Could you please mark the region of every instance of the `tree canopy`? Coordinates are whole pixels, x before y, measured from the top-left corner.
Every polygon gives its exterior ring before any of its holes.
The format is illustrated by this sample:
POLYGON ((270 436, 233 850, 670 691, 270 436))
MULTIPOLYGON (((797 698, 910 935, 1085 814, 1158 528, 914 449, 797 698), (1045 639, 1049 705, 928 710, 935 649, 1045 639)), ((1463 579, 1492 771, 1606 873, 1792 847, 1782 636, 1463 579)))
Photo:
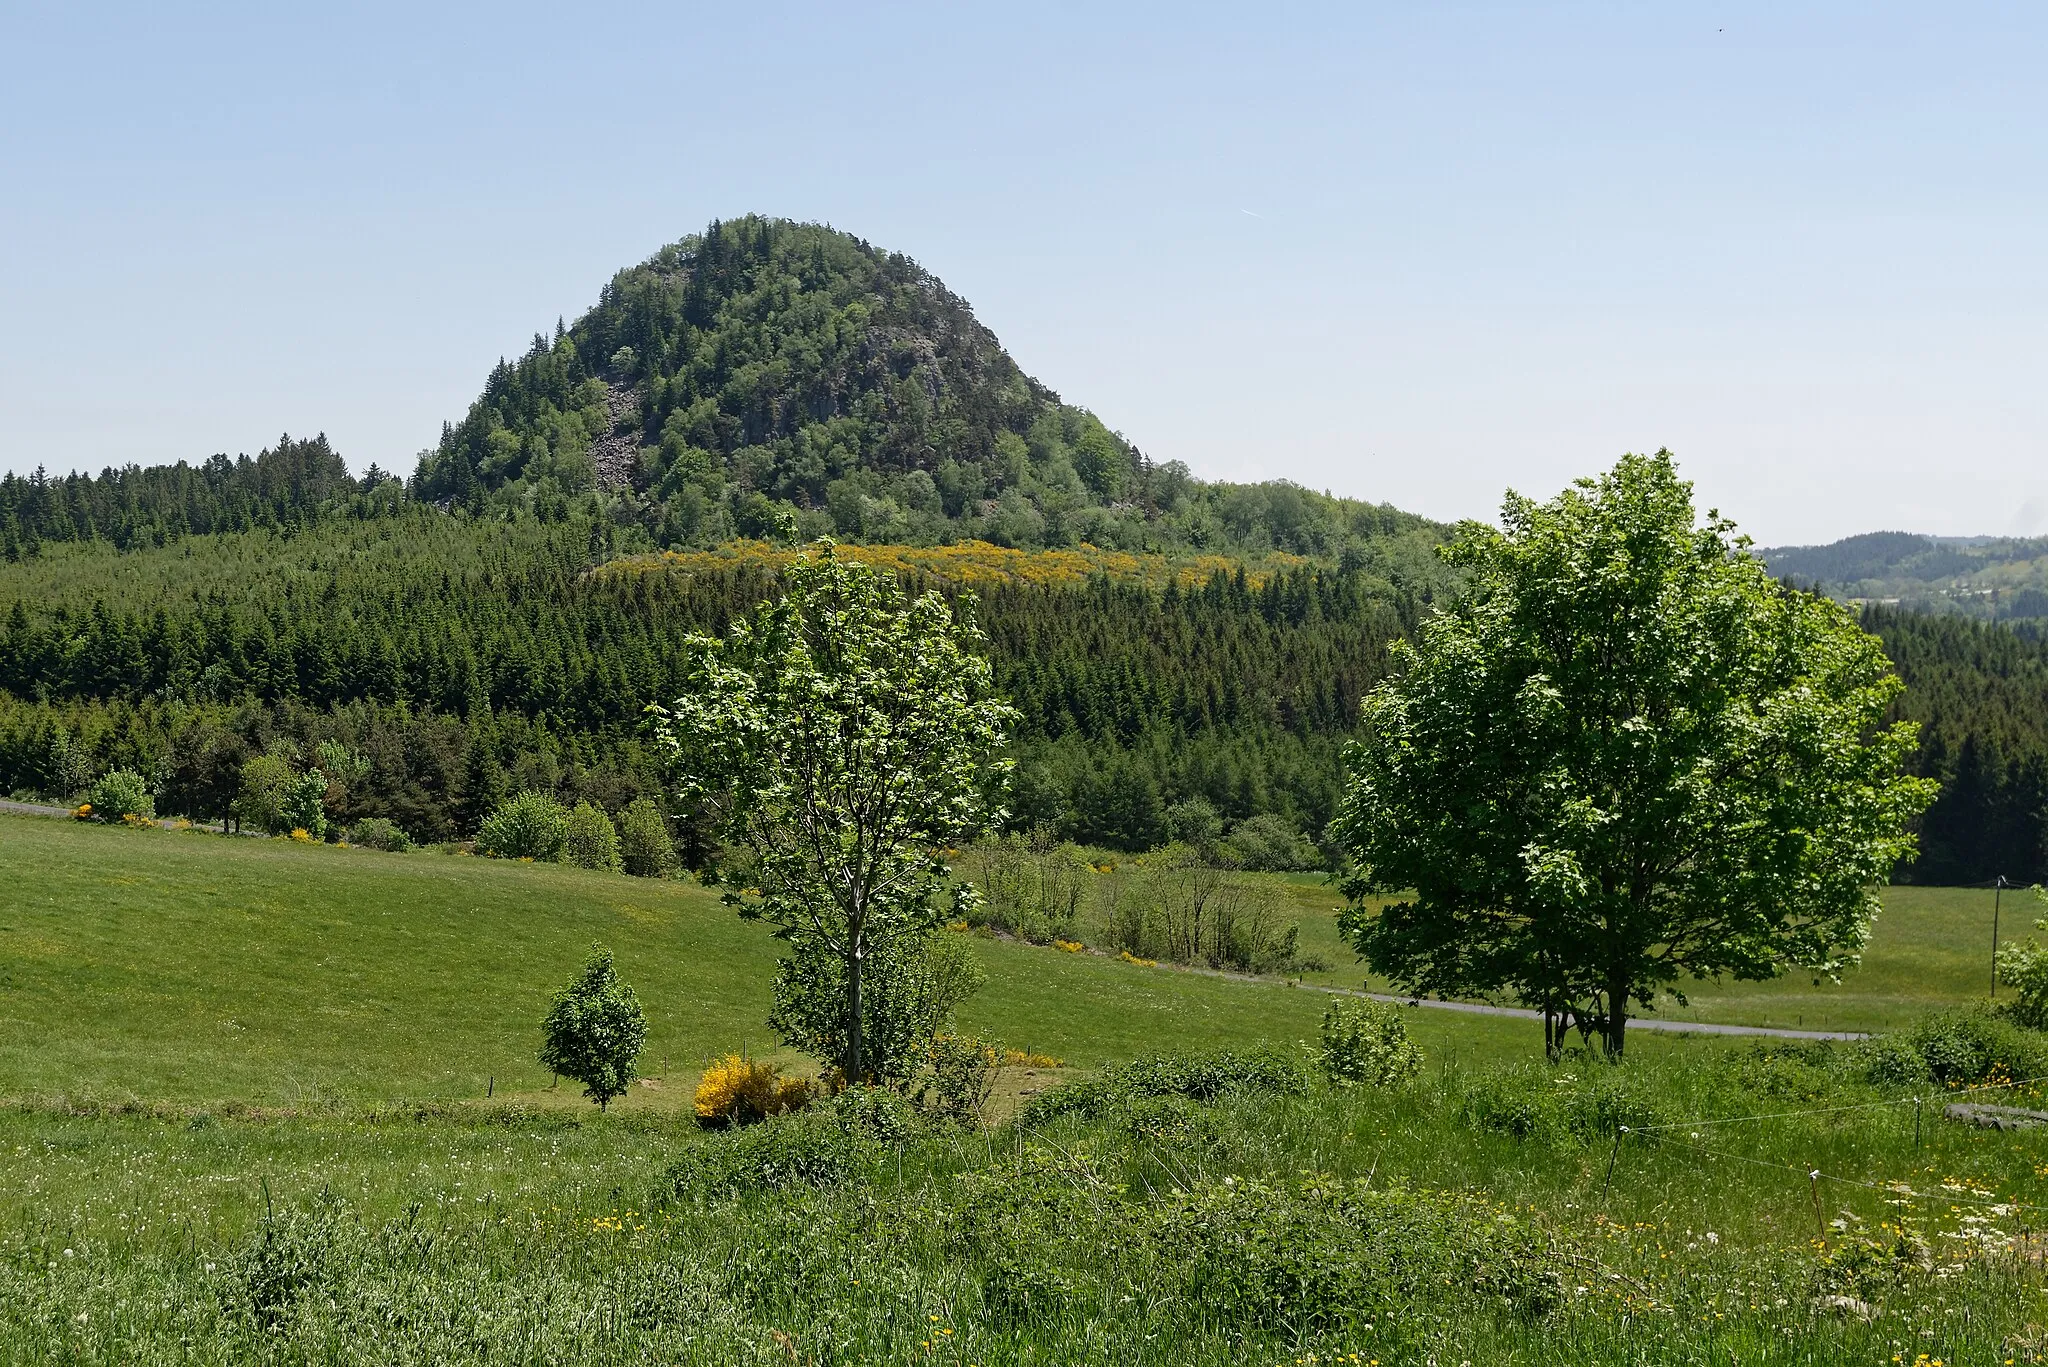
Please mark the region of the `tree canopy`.
POLYGON ((1878 643, 1840 605, 1776 584, 1719 515, 1697 520, 1690 489, 1664 453, 1630 457, 1543 504, 1510 494, 1498 528, 1467 523, 1445 555, 1470 575, 1467 596, 1423 623, 1415 644, 1397 643, 1397 674, 1367 695, 1359 738, 1347 752, 1354 776, 1335 827, 1356 862, 1343 927, 1370 965, 1416 993, 1508 993, 1543 1010, 1551 1049, 1574 1024, 1620 1054, 1630 1013, 1690 977, 1768 978, 1793 965, 1828 973, 1855 959, 1877 907, 1875 889, 1914 845, 1908 826, 1932 798, 1935 784, 1903 774, 1917 728, 1884 717, 1902 687, 1878 643), (1369 895, 1395 894, 1376 911, 1369 895))
MULTIPOLYGON (((932 591, 907 600, 896 578, 837 556, 828 542, 784 569, 781 594, 720 641, 703 636, 690 643, 690 675, 675 702, 654 712, 685 801, 702 804, 729 850, 727 874, 747 883, 727 898, 745 915, 769 920, 792 949, 780 972, 780 999, 814 999, 819 981, 836 981, 843 1030, 834 1033, 837 1069, 849 1083, 879 1075, 865 1033, 874 1006, 863 998, 903 975, 869 976, 873 966, 894 961, 938 922, 948 871, 941 848, 1000 819, 1005 740, 1016 712, 996 694, 983 638, 972 617, 932 591)), ((788 1043, 810 1048, 820 1032, 806 1028, 788 1043)))

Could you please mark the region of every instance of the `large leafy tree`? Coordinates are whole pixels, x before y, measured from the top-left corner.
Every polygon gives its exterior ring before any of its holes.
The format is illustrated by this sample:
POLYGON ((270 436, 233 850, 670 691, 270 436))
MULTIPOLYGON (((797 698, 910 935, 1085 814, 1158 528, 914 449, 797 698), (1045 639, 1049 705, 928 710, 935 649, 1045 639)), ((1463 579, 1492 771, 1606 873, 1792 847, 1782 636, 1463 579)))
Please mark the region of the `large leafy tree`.
MULTIPOLYGON (((857 1082, 885 1075, 865 1029, 874 1012, 865 995, 902 975, 872 972, 922 941, 940 918, 948 873, 942 847, 1003 815, 987 796, 1008 770, 1002 751, 1015 711, 996 695, 983 637, 964 598, 958 612, 935 592, 908 599, 896 578, 835 555, 829 541, 791 563, 781 577, 781 596, 736 625, 725 642, 693 637, 686 687, 671 707, 655 709, 658 732, 674 761, 682 795, 709 818, 746 889, 726 896, 744 915, 766 919, 790 945, 781 996, 814 996, 818 983, 831 983, 844 1028, 830 1033, 842 1077, 857 1082)), ((813 1045, 822 1032, 807 1027, 790 1044, 813 1045)))
POLYGON ((1367 962, 1414 993, 1508 994, 1542 1009, 1553 1055, 1573 1027, 1620 1055, 1630 1014, 1694 977, 1769 978, 1793 966, 1829 973, 1856 959, 1877 908, 1876 887, 1915 846, 1907 825, 1931 800, 1935 784, 1901 774, 1917 734, 1911 723, 1884 723, 1900 685, 1880 646, 1840 605, 1778 585, 1717 512, 1697 520, 1690 488, 1663 452, 1633 457, 1541 504, 1510 493, 1498 528, 1467 523, 1444 554, 1470 576, 1463 600, 1425 622, 1391 678, 1367 696, 1336 831, 1355 861, 1342 926, 1367 962))

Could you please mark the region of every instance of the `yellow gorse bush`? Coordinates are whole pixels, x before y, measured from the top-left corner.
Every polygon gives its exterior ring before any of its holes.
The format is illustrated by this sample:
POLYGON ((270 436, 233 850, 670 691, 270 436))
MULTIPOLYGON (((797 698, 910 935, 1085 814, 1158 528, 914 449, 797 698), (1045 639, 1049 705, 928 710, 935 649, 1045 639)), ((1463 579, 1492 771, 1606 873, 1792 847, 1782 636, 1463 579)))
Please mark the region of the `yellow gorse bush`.
MULTIPOLYGON (((1027 551, 974 540, 941 546, 849 545, 837 547, 837 555, 894 573, 924 575, 974 587, 1006 585, 1061 587, 1080 585, 1095 575, 1162 586, 1170 582, 1186 587, 1200 586, 1217 573, 1233 574, 1242 567, 1254 589, 1273 574, 1308 564, 1305 558, 1274 551, 1253 561, 1211 554, 1169 556, 1105 550, 1085 543, 1075 548, 1027 551)), ((594 574, 622 574, 669 570, 722 570, 748 565, 777 571, 796 557, 798 551, 758 541, 739 540, 706 550, 679 550, 625 557, 600 566, 594 574)))
POLYGON ((732 1053, 707 1066, 694 1095, 695 1114, 700 1124, 710 1125, 746 1123, 803 1107, 810 1100, 813 1085, 806 1079, 783 1076, 779 1065, 732 1053))

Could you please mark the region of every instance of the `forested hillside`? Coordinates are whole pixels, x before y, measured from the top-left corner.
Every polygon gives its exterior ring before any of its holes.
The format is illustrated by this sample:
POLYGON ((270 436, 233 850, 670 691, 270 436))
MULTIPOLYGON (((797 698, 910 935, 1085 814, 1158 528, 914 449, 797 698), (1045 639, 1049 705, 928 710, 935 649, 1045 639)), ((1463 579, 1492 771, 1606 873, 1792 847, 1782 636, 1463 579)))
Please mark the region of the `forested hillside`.
MULTIPOLYGON (((360 755, 362 771, 327 795, 337 820, 387 816, 421 839, 463 836, 508 792, 535 786, 618 809, 661 784, 641 726, 644 706, 674 692, 682 638, 724 624, 767 589, 778 542, 833 533, 897 572, 979 598, 1003 685, 1023 708, 1014 816, 1093 843, 1140 849, 1163 838, 1173 803, 1202 797, 1228 820, 1273 813, 1314 837, 1332 814, 1359 697, 1387 668, 1387 644, 1456 584, 1433 550, 1449 529, 1396 510, 1276 484, 1207 484, 1141 450, 1022 372, 964 302, 913 261, 822 226, 750 217, 713 225, 614 277, 590 312, 492 370, 478 399, 404 482, 374 466, 356 479, 323 436, 200 464, 0 480, 0 792, 68 799, 111 765, 143 771, 167 812, 217 817, 234 803, 242 767, 261 753, 303 765, 324 740, 360 755)), ((1900 711, 1926 723, 1920 768, 1944 782, 1910 878, 1937 883, 2048 877, 2048 648, 2010 630, 1875 606, 1865 611, 1909 683, 1900 711)), ((1952 543, 1886 532, 1825 547, 1764 552, 1778 572, 1842 588, 1912 582, 1935 606, 2008 617, 2033 608, 2034 543, 1952 543)))
POLYGON ((2024 884, 2048 880, 2048 716, 2048 646, 2001 627, 1957 617, 1871 607, 1863 613, 1864 626, 1879 635, 1908 687, 1894 710, 1923 724, 1918 772, 1942 779, 1942 793, 1923 820, 1922 856, 1904 875, 1912 881, 1934 884, 1978 883, 2000 875, 2024 884))
POLYGON ((614 277, 590 312, 492 371, 476 404, 421 460, 414 491, 444 504, 514 504, 553 517, 594 491, 612 516, 643 528, 662 546, 708 545, 736 536, 767 537, 792 521, 800 533, 918 544, 972 537, 1020 547, 1090 544, 1128 549, 1271 548, 1333 558, 1394 533, 1439 530, 1399 510, 1320 495, 1291 484, 1228 485, 1197 482, 1179 462, 1156 463, 1100 420, 1024 374, 960 297, 910 259, 820 225, 754 217, 714 224, 614 277))
POLYGON ((298 527, 335 514, 374 516, 396 510, 407 498, 403 483, 372 465, 361 480, 354 479, 325 436, 296 441, 287 435, 255 457, 215 455, 197 467, 181 462, 168 466, 109 468, 96 477, 74 472, 51 478, 41 468, 26 477, 10 472, 0 477, 0 552, 9 563, 38 554, 44 542, 104 540, 119 549, 148 548, 192 534, 298 527))
POLYGON ((2048 538, 1941 538, 1898 532, 1878 532, 1849 537, 1829 545, 1775 548, 1759 552, 1776 575, 1809 587, 1818 587, 1838 599, 2013 622, 2025 633, 2039 632, 2041 619, 2048 618, 2048 538))
MULTIPOLYGON (((686 634, 723 627, 769 587, 766 561, 588 573, 607 554, 608 523, 474 520, 415 507, 401 515, 185 541, 164 549, 122 554, 102 542, 51 548, 0 577, 0 791, 68 797, 107 766, 132 766, 154 779, 162 811, 212 817, 229 809, 244 762, 269 748, 304 758, 322 740, 337 740, 365 756, 367 773, 331 799, 341 820, 387 815, 419 838, 461 836, 510 791, 533 785, 617 808, 660 783, 641 725, 644 706, 674 694, 686 634)), ((1067 586, 1009 582, 979 592, 1003 685, 1022 705, 1018 816, 1086 839, 1138 849, 1159 840, 1166 805, 1200 795, 1229 817, 1276 811, 1312 834, 1328 820, 1342 774, 1338 752, 1361 694, 1386 668, 1386 642, 1412 625, 1433 591, 1352 569, 1304 567, 1255 580, 1219 572, 1193 587, 1097 577, 1067 586)))

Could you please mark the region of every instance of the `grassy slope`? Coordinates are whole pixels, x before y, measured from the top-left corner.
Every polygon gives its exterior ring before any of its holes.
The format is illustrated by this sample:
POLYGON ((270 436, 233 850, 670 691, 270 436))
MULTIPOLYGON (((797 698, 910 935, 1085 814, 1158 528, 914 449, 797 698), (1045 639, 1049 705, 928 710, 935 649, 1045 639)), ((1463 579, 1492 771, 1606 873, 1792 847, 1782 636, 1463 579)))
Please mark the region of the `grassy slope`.
MULTIPOLYGON (((276 1105, 481 1096, 494 1075, 499 1095, 532 1093, 549 1081, 532 1060, 547 998, 595 940, 613 948, 651 1017, 646 1072, 669 1060, 670 1086, 635 1091, 632 1106, 679 1104, 701 1062, 730 1048, 773 1049, 764 1018, 776 944, 695 886, 489 861, 110 829, 32 818, 0 818, 0 884, 14 890, 0 911, 0 1096, 46 1095, 276 1105)), ((1237 983, 998 942, 977 942, 991 983, 964 1013, 967 1028, 1083 1064, 1165 1048, 1310 1037, 1326 998, 1278 985, 1237 983)), ((1468 1048, 1516 1048, 1526 1032, 1507 1022, 1418 1021, 1426 1045, 1455 1030, 1468 1048)))
MULTIPOLYGON (((1885 889, 1884 906, 1861 964, 1845 972, 1839 984, 1794 973, 1765 983, 1721 982, 1687 986, 1688 1007, 1667 999, 1658 1015, 1665 1018, 1788 1028, 1882 1031, 1904 1025, 1930 1008, 1983 997, 1989 991, 1992 894, 1986 890, 1902 886, 1885 889)), ((1342 899, 1316 874, 1273 876, 1286 899, 1287 915, 1300 923, 1302 951, 1332 965, 1329 971, 1303 975, 1310 983, 1358 985, 1365 971, 1337 934, 1333 911, 1342 899)), ((2042 909, 2029 893, 2007 891, 2002 904, 2001 943, 2025 936, 2042 909)), ((1368 979, 1375 990, 1393 990, 1383 979, 1368 979)))
MULTIPOLYGON (((680 1104, 700 1063, 727 1049, 774 1050, 763 1016, 776 945, 699 888, 542 867, 88 827, 31 818, 0 818, 0 879, 14 892, 0 911, 0 1096, 47 1095, 278 1105, 480 1096, 495 1076, 499 1094, 530 1095, 547 1082, 534 1063, 535 1025, 551 992, 594 940, 612 946, 650 1011, 649 1073, 669 1059, 670 1086, 635 1091, 632 1107, 680 1104)), ((992 981, 965 1013, 966 1027, 1084 1065, 1156 1049, 1311 1036, 1325 997, 1275 985, 1232 982, 998 942, 976 942, 992 981)), ((1705 988, 1670 1016, 1811 1028, 1883 1028, 1983 991, 1988 949, 1988 896, 1964 890, 1893 888, 1865 964, 1819 990, 1805 978, 1705 988)), ((1313 876, 1284 881, 1307 948, 1335 966, 1309 980, 1352 985, 1361 977, 1326 911, 1335 899, 1313 876)), ((1525 1053, 1529 1030, 1513 1022, 1417 1013, 1412 1025, 1424 1044, 1476 1056, 1525 1053)), ((2006 934, 2024 931, 2033 904, 2009 898, 2006 934)))

